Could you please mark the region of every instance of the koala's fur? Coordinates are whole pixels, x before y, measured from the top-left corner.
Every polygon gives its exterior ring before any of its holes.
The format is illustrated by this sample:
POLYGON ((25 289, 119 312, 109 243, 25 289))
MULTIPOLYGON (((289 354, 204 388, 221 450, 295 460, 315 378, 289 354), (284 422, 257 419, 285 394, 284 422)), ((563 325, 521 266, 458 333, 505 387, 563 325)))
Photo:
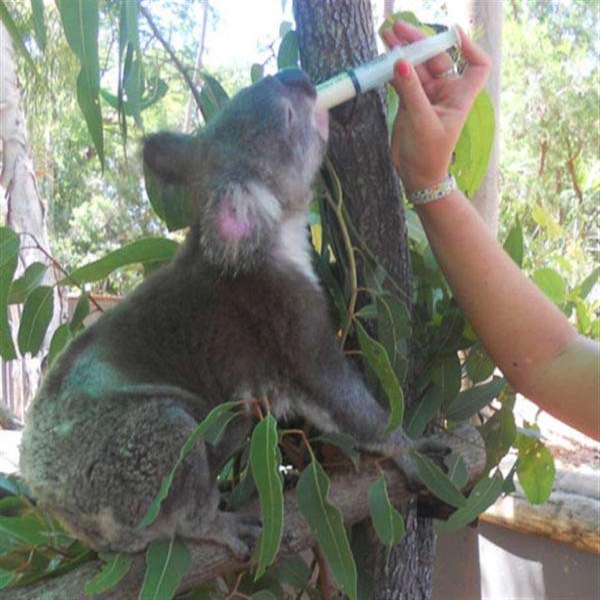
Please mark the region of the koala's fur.
POLYGON ((216 540, 242 556, 248 550, 240 538, 256 535, 256 525, 219 509, 215 478, 221 464, 251 431, 251 415, 235 418, 223 441, 216 449, 199 441, 178 472, 156 522, 143 531, 135 530, 190 433, 212 408, 224 401, 268 396, 275 415, 297 413, 323 430, 348 432, 365 447, 397 455, 410 444, 401 431, 384 437, 387 416, 342 355, 330 322, 327 303, 311 265, 306 227, 310 185, 323 159, 327 135, 327 116, 315 108, 315 91, 300 71, 267 78, 240 92, 197 137, 160 133, 148 138, 144 150, 145 166, 166 184, 186 185, 192 194, 195 214, 188 237, 174 261, 151 276, 127 298, 76 339, 54 365, 32 405, 22 444, 22 470, 36 497, 96 550, 138 551, 154 539, 178 535, 187 539, 216 540))

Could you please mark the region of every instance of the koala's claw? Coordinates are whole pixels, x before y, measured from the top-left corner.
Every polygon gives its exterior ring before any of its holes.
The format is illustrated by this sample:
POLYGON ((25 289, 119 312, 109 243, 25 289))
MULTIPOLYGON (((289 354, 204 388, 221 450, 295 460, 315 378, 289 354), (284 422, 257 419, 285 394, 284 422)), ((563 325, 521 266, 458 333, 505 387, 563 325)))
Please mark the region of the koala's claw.
POLYGON ((223 544, 228 547, 235 557, 237 559, 242 562, 247 562, 251 556, 251 548, 255 545, 262 530, 262 524, 260 520, 250 515, 222 512, 218 523, 215 524, 218 531, 211 537, 217 542, 223 544))

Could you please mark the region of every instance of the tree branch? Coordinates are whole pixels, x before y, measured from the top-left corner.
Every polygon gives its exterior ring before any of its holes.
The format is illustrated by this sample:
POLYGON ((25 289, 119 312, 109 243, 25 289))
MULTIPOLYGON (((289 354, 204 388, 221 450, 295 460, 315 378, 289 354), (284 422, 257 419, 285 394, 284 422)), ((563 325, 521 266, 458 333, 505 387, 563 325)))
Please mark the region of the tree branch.
MULTIPOLYGON (((345 523, 350 526, 369 517, 368 494, 369 487, 380 477, 382 468, 386 475, 390 500, 397 506, 406 506, 417 494, 409 489, 404 475, 387 461, 376 465, 374 461, 365 460, 359 472, 351 471, 339 472, 331 476, 330 500, 341 512, 345 523)), ((46 600, 85 599, 85 583, 98 572, 101 566, 100 560, 84 564, 61 577, 45 580, 29 586, 6 590, 12 600, 26 600, 42 597, 46 600)), ((225 574, 247 569, 250 565, 238 562, 225 547, 210 543, 189 543, 192 560, 192 566, 186 574, 178 591, 180 593, 225 574)), ((295 489, 286 493, 284 499, 285 524, 279 556, 280 560, 298 553, 315 545, 315 537, 298 508, 295 489)), ((483 471, 485 464, 485 451, 482 440, 474 426, 468 426, 452 434, 443 433, 435 436, 436 442, 441 442, 463 456, 469 475, 469 481, 474 482, 483 471)), ((121 600, 138 597, 146 569, 144 552, 135 556, 132 567, 123 580, 109 592, 96 598, 113 598, 121 600)), ((260 508, 257 501, 242 511, 260 518, 260 508)), ((431 496, 421 493, 417 496, 431 501, 431 496)))

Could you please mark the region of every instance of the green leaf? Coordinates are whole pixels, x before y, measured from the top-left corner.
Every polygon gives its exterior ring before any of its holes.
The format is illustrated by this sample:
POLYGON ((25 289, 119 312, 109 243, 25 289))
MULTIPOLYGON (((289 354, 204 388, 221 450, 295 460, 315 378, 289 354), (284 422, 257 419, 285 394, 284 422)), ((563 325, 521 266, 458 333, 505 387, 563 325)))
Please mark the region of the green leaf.
POLYGON ((394 508, 389 499, 385 477, 383 474, 379 479, 370 486, 368 493, 368 499, 370 515, 376 532, 381 542, 391 548, 401 541, 405 534, 405 524, 402 515, 394 508))
POLYGON ((201 423, 196 428, 181 447, 178 458, 169 474, 164 477, 158 492, 145 515, 136 527, 137 530, 141 530, 154 522, 158 515, 160 510, 161 503, 167 496, 173 481, 176 471, 192 449, 197 440, 201 438, 211 426, 218 421, 223 413, 230 412, 240 403, 234 402, 228 402, 219 405, 213 409, 201 423))
POLYGON ((508 235, 504 244, 504 249, 518 266, 522 269, 524 252, 524 240, 523 229, 519 219, 517 218, 515 225, 513 226, 508 235))
POLYGON ((169 260, 173 257, 178 247, 177 242, 164 238, 146 238, 124 246, 102 258, 77 269, 70 273, 70 276, 62 280, 59 284, 64 285, 76 280, 78 285, 103 279, 118 268, 135 264, 169 260))
POLYGON ((83 328, 84 319, 89 315, 90 310, 89 293, 83 291, 78 300, 70 322, 70 328, 73 335, 83 328))
POLYGON ((506 385, 506 380, 502 378, 495 378, 491 382, 474 386, 473 387, 458 394, 455 399, 445 411, 447 419, 454 421, 462 421, 467 419, 482 409, 499 395, 506 385))
POLYGON ((340 511, 329 502, 328 495, 330 484, 330 480, 320 464, 314 460, 301 473, 297 487, 297 496, 299 509, 307 520, 316 537, 320 547, 330 566, 333 576, 342 592, 346 594, 353 600, 357 599, 357 576, 356 567, 340 511))
POLYGON ((465 497, 451 479, 432 461, 427 457, 422 455, 415 451, 411 451, 410 455, 414 458, 419 477, 423 483, 434 495, 450 505, 456 507, 465 506, 467 501, 465 497))
POLYGON ((260 80, 264 77, 264 66, 260 64, 252 64, 250 73, 251 83, 255 83, 260 80))
POLYGON ((56 359, 68 345, 73 336, 71 330, 70 323, 64 323, 57 328, 54 333, 51 340, 48 355, 48 362, 49 366, 53 365, 56 359))
POLYGON ((356 440, 351 435, 340 432, 331 432, 329 433, 325 432, 318 436, 315 441, 320 441, 324 443, 331 444, 341 449, 350 459, 357 470, 360 462, 360 453, 356 450, 357 444, 356 440))
POLYGON ((220 110, 229 100, 229 96, 217 79, 205 73, 202 75, 203 83, 200 95, 200 104, 199 108, 205 123, 209 123, 217 115, 220 110))
MULTIPOLYGON (((139 128, 143 128, 143 124, 141 114, 141 98, 143 91, 144 83, 142 71, 142 64, 139 58, 135 58, 128 63, 128 68, 123 71, 123 87, 125 91, 127 99, 127 103, 136 124, 139 128)), ((130 2, 130 4, 138 4, 135 2, 130 2)))
POLYGON ((36 41, 39 48, 43 53, 45 50, 47 38, 46 37, 46 30, 44 20, 44 5, 43 0, 31 0, 31 4, 32 16, 36 41))
POLYGON ((18 333, 18 342, 20 351, 23 355, 29 351, 34 356, 40 349, 53 314, 54 300, 54 289, 50 286, 40 286, 31 292, 27 298, 24 305, 18 333))
POLYGON ((577 287, 576 292, 582 299, 586 298, 598 282, 600 275, 600 267, 596 267, 584 281, 577 287))
POLYGON ((293 556, 282 562, 273 569, 272 573, 280 583, 293 586, 294 588, 303 589, 307 584, 311 574, 311 570, 300 556, 293 556))
POLYGON ((432 381, 424 396, 412 407, 407 412, 405 426, 405 431, 411 438, 415 439, 421 436, 424 432, 428 424, 435 414, 440 410, 442 402, 442 393, 439 387, 432 381))
POLYGON ((455 160, 450 169, 451 173, 455 176, 459 187, 468 198, 472 198, 483 182, 492 148, 495 134, 495 120, 493 104, 489 95, 486 91, 482 91, 477 96, 468 116, 455 149, 455 160))
POLYGON ((264 589, 254 593, 250 596, 251 600, 278 600, 277 596, 271 591, 266 589, 264 589))
POLYGON ((158 217, 164 221, 170 231, 175 231, 186 227, 190 225, 192 221, 192 197, 188 186, 180 185, 173 183, 165 183, 144 164, 144 175, 146 191, 151 204, 158 217))
POLYGON ((488 472, 494 465, 498 465, 502 459, 508 452, 515 440, 517 432, 513 411, 511 407, 507 405, 503 405, 502 409, 494 413, 479 430, 485 442, 488 472))
POLYGON ((460 390, 461 384, 461 366, 457 354, 453 354, 435 365, 431 372, 431 377, 433 381, 438 387, 442 394, 442 406, 447 406, 454 401, 460 390))
POLYGON ((377 329, 380 342, 385 348, 395 373, 401 383, 404 379, 407 368, 407 359, 401 348, 406 352, 406 340, 411 336, 410 318, 405 307, 399 298, 387 292, 377 294, 376 301, 378 320, 378 325, 377 329))
POLYGON ((94 86, 89 72, 82 69, 80 72, 76 82, 76 92, 78 104, 83 114, 91 137, 103 169, 104 167, 104 148, 103 133, 102 116, 99 98, 99 89, 94 91, 94 86))
POLYGON ((100 72, 98 52, 99 9, 97 0, 56 0, 67 42, 79 61, 81 68, 77 81, 77 100, 86 122, 101 163, 104 167, 104 149, 101 108, 99 100, 100 84, 100 72))
POLYGON ((394 430, 402 423, 404 411, 404 398, 402 389, 390 362, 389 358, 385 349, 379 342, 370 337, 359 321, 355 321, 359 344, 362 352, 369 366, 377 376, 382 385, 389 403, 390 415, 384 432, 388 433, 394 430))
POLYGON ((501 474, 498 471, 493 477, 481 479, 475 486, 468 498, 465 506, 460 508, 454 513, 450 517, 446 522, 438 522, 438 528, 445 531, 450 531, 466 525, 474 520, 490 506, 493 504, 502 493, 504 481, 501 474))
POLYGON ((0 21, 2 21, 12 40, 14 45, 21 53, 34 73, 37 73, 35 65, 27 48, 24 43, 18 27, 7 9, 5 2, 3 0, 0 4, 0 21))
POLYGON ((558 306, 562 305, 566 299, 566 285, 561 275, 551 268, 542 268, 535 271, 532 276, 532 279, 537 286, 558 306))
POLYGON ((32 513, 21 517, 8 517, 0 516, 0 537, 6 536, 23 545, 28 545, 35 546, 48 544, 50 540, 46 524, 44 523, 39 514, 32 513))
POLYGON ((525 493, 527 500, 532 504, 540 504, 546 501, 551 493, 555 478, 556 470, 553 456, 540 439, 533 438, 522 434, 518 434, 516 444, 518 451, 517 475, 525 493))
POLYGON ((452 453, 444 457, 444 462, 448 470, 447 474, 449 478, 456 486, 460 490, 462 490, 468 482, 468 473, 465 462, 459 454, 452 453))
POLYGON ((279 70, 283 70, 287 68, 297 68, 299 59, 299 55, 298 40, 296 32, 293 30, 289 30, 284 36, 279 47, 277 58, 277 66, 279 70))
POLYGON ((17 357, 12 338, 10 325, 8 317, 8 301, 14 274, 16 270, 18 262, 18 253, 20 245, 19 237, 12 231, 5 227, 0 227, 0 356, 6 360, 11 360, 17 357))
POLYGON ((91 596, 103 593, 109 590, 118 584, 124 576, 128 573, 133 562, 133 555, 120 553, 109 553, 99 555, 103 562, 101 570, 93 578, 86 582, 85 587, 85 594, 91 596))
POLYGON ((254 580, 259 579, 276 558, 283 532, 283 493, 282 480, 279 470, 280 464, 278 454, 278 434, 276 421, 272 415, 268 415, 254 429, 251 440, 250 455, 250 463, 255 483, 259 493, 263 526, 259 539, 255 555, 258 562, 254 580))
POLYGON ((16 304, 23 303, 30 292, 41 283, 48 268, 48 266, 39 262, 34 262, 28 266, 23 274, 16 280, 12 282, 8 302, 11 304, 16 304))
POLYGON ((177 539, 170 540, 156 540, 150 544, 146 552, 147 569, 142 588, 139 596, 140 600, 165 600, 173 597, 190 565, 191 557, 187 544, 177 539))
POLYGON ((493 374, 495 369, 495 365, 485 350, 480 343, 476 343, 469 351, 466 363, 467 373, 474 384, 489 379, 493 374))

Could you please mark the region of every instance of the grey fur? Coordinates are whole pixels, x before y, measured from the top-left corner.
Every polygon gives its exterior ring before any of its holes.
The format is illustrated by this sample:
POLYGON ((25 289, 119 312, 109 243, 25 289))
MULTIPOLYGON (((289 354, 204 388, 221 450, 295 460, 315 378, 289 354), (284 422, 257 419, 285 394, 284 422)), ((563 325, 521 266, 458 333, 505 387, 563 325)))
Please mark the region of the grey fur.
POLYGON ((256 527, 234 514, 219 511, 215 478, 220 464, 251 430, 250 416, 239 417, 216 450, 200 441, 178 471, 171 491, 155 524, 141 532, 135 529, 173 465, 185 439, 210 410, 223 401, 268 395, 275 414, 299 413, 321 429, 349 432, 365 447, 396 454, 399 461, 409 442, 400 430, 387 438, 382 434, 388 418, 341 353, 330 322, 326 300, 311 270, 306 243, 305 216, 313 179, 323 159, 326 143, 325 117, 315 112, 314 91, 303 74, 291 73, 270 77, 240 92, 196 138, 164 133, 148 138, 144 151, 145 164, 166 184, 187 184, 194 199, 194 223, 175 261, 155 273, 70 345, 46 378, 31 408, 22 443, 22 470, 36 497, 80 536, 98 550, 137 551, 156 538, 178 535, 190 539, 219 541, 241 557, 248 551, 241 538, 256 533, 256 527))

